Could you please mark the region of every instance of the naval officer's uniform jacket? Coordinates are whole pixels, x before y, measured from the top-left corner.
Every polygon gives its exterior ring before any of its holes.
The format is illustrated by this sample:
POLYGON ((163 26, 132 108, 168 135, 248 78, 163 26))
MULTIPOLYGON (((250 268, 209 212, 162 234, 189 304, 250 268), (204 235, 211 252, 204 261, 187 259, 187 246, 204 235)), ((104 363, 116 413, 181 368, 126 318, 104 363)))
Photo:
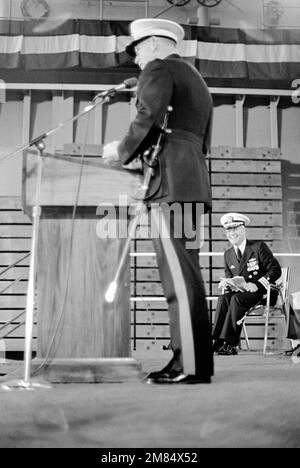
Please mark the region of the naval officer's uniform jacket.
MULTIPOLYGON (((241 319, 247 310, 255 305, 260 301, 266 293, 270 283, 274 283, 281 275, 281 267, 269 248, 263 241, 253 241, 247 240, 244 253, 239 263, 233 246, 224 252, 225 270, 225 277, 230 278, 236 276, 243 276, 246 282, 251 282, 257 285, 258 291, 254 293, 246 292, 228 292, 219 297, 216 312, 214 324, 213 335, 214 339, 222 339, 230 344, 234 345, 238 344, 242 326, 237 326, 237 321, 241 319)), ((272 295, 270 300, 276 300, 276 294, 272 295)))
POLYGON ((205 157, 210 145, 213 103, 211 96, 205 83, 198 71, 175 53, 163 60, 159 59, 149 62, 141 73, 138 84, 136 105, 137 115, 119 146, 119 155, 123 164, 129 163, 155 143, 168 106, 172 106, 173 110, 170 115, 168 126, 173 132, 165 136, 162 150, 159 157, 159 165, 152 180, 147 196, 148 204, 152 204, 151 211, 151 221, 162 224, 164 229, 168 230, 170 237, 153 238, 162 283, 168 304, 171 341, 174 357, 172 366, 174 370, 202 377, 207 377, 213 374, 213 363, 211 347, 210 327, 203 283, 199 267, 198 249, 186 249, 186 236, 174 237, 174 222, 180 218, 171 216, 171 223, 166 223, 165 205, 175 202, 181 203, 188 202, 194 206, 193 214, 188 213, 183 221, 195 224, 195 202, 203 203, 204 211, 211 210, 211 191, 205 157), (153 202, 160 206, 153 209, 153 202))

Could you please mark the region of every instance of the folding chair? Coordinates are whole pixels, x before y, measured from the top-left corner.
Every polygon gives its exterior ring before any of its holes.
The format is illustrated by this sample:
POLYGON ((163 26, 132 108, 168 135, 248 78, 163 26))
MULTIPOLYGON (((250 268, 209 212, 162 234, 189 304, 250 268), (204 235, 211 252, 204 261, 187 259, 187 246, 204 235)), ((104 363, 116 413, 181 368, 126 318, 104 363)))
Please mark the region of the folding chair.
POLYGON ((263 299, 266 300, 266 305, 262 304, 261 302, 255 306, 249 309, 244 316, 236 323, 239 325, 243 324, 243 330, 246 342, 247 348, 250 351, 250 345, 247 331, 246 326, 246 321, 252 318, 265 317, 264 334, 263 354, 266 354, 267 345, 268 337, 268 328, 269 322, 270 310, 274 311, 279 310, 286 317, 288 316, 289 286, 290 267, 285 267, 287 268, 282 268, 282 272, 281 277, 277 280, 275 284, 270 284, 266 294, 263 299), (278 291, 278 295, 276 303, 274 306, 270 306, 271 290, 274 289, 278 291))

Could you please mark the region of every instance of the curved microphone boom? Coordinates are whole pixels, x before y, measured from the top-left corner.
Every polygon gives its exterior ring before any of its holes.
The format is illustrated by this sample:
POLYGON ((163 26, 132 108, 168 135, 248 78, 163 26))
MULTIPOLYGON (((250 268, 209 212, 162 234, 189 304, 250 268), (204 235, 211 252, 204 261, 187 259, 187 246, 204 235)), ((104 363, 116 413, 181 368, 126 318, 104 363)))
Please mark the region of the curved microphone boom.
POLYGON ((134 77, 133 77, 123 81, 122 83, 116 86, 105 91, 102 91, 95 96, 94 100, 105 97, 110 96, 119 91, 121 91, 125 89, 130 89, 134 88, 137 84, 138 80, 134 77))

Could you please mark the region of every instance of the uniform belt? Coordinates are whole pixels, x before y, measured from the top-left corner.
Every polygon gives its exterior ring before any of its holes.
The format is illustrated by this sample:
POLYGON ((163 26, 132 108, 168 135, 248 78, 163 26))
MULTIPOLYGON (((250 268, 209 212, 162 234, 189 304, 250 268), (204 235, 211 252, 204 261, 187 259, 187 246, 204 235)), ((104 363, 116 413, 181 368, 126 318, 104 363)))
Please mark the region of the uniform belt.
POLYGON ((171 129, 171 133, 170 134, 166 133, 166 139, 178 138, 192 142, 198 144, 202 147, 203 142, 203 138, 191 132, 179 129, 171 129))

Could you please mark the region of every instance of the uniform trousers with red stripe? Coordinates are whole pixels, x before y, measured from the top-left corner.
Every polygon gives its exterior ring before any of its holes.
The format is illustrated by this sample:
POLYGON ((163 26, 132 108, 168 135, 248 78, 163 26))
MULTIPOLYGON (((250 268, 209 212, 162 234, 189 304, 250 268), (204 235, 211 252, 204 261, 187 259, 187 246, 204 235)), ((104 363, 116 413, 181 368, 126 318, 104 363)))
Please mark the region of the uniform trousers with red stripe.
MULTIPOLYGON (((203 282, 199 264, 199 248, 190 248, 191 244, 195 247, 196 227, 196 222, 199 221, 196 215, 196 203, 181 204, 181 215, 169 208, 175 204, 163 203, 150 208, 151 222, 160 227, 159 235, 152 238, 157 257, 157 261, 161 280, 168 307, 171 342, 171 348, 174 354, 169 366, 169 370, 174 370, 189 375, 194 375, 204 378, 213 376, 213 359, 211 333, 211 327, 203 282), (186 205, 190 209, 185 209, 186 205)), ((197 238, 199 239, 199 226, 197 226, 197 238)))

